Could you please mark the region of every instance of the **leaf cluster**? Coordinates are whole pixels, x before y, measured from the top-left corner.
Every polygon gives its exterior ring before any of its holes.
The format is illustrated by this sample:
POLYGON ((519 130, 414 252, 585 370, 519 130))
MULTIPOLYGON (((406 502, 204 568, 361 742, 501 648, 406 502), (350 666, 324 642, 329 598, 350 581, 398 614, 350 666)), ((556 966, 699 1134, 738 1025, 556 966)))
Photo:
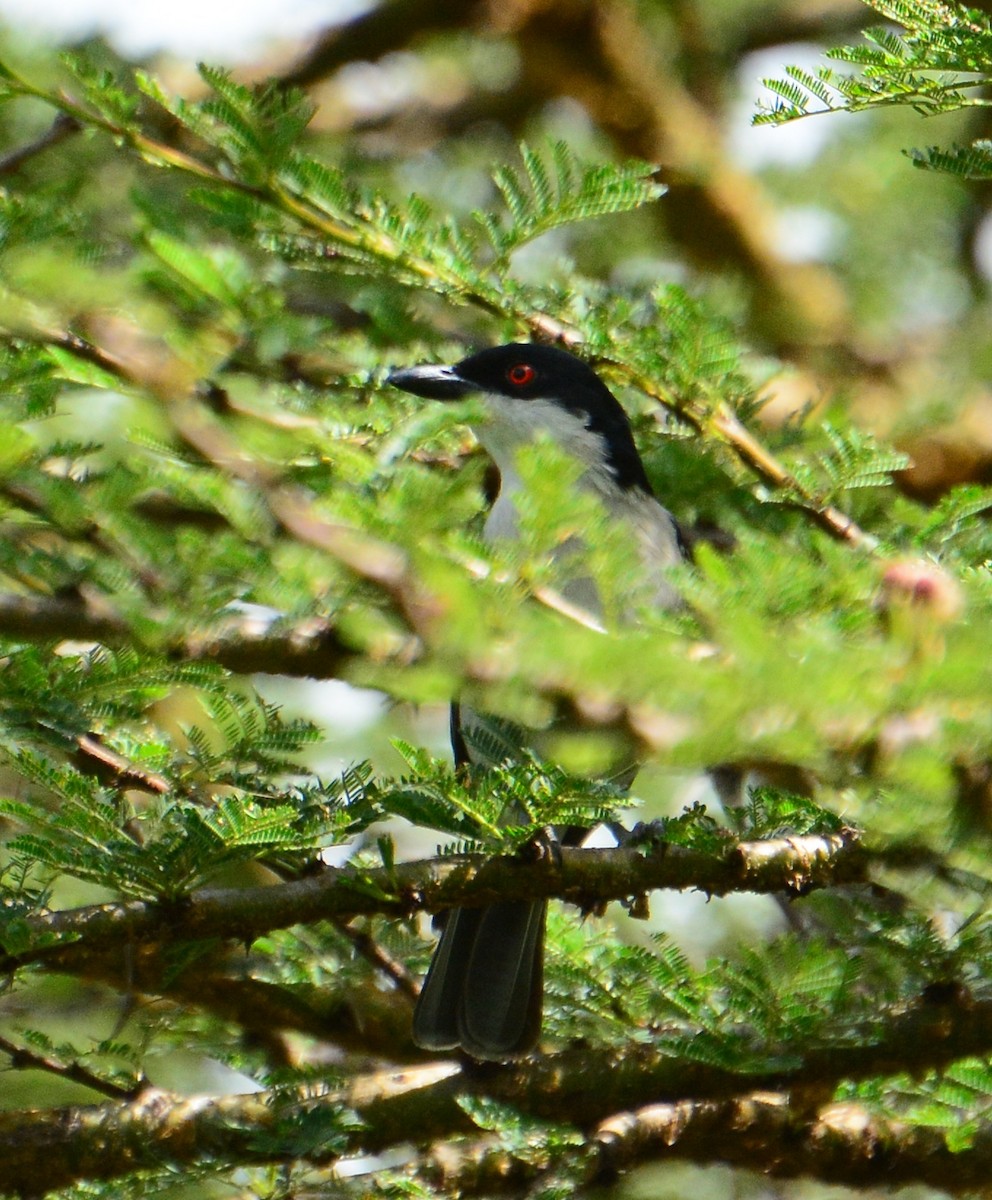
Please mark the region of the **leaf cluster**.
POLYGON ((376 794, 382 808, 418 825, 443 831, 466 843, 509 852, 531 840, 534 830, 555 826, 588 828, 608 821, 631 803, 623 787, 606 780, 573 775, 522 747, 519 727, 492 717, 483 727, 471 730, 472 747, 484 761, 492 764, 461 775, 423 750, 398 740, 393 743, 413 773, 393 783, 384 782, 376 794))
MULTIPOLYGON (((823 112, 858 112, 873 108, 911 106, 919 115, 935 116, 987 105, 984 93, 992 70, 992 25, 986 12, 957 3, 945 3, 941 0, 871 0, 871 7, 890 24, 864 29, 863 44, 830 48, 828 57, 854 70, 820 67, 814 73, 794 65, 787 68, 785 79, 765 79, 763 83, 776 99, 762 104, 754 118, 754 124, 779 124, 823 112)), ((911 150, 909 154, 916 165, 966 179, 983 180, 992 175, 992 143, 980 137, 966 146, 938 147, 911 150)))

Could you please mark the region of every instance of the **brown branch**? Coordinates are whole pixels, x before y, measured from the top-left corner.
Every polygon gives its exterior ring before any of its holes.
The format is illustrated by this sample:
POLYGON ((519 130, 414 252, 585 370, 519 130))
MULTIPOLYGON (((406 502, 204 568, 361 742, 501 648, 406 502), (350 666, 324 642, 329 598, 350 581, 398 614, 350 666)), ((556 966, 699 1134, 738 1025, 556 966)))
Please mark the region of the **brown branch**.
MULTIPOLYGON (((319 678, 338 678, 350 662, 362 656, 356 648, 344 640, 331 622, 315 618, 294 622, 267 622, 248 614, 229 615, 209 629, 194 631, 165 645, 164 654, 175 661, 214 662, 240 675, 257 672, 319 678)), ((55 597, 0 594, 0 633, 9 640, 50 641, 69 640, 98 643, 111 647, 136 645, 140 639, 128 622, 100 597, 85 594, 73 599, 55 597)), ((406 661, 421 647, 418 639, 397 637, 395 652, 406 661)))
POLYGON ((78 748, 73 758, 74 765, 83 773, 91 774, 99 780, 103 786, 110 786, 121 790, 136 789, 159 795, 165 794, 171 789, 168 781, 161 776, 138 766, 105 745, 97 734, 89 733, 74 736, 73 740, 78 748))
POLYGON ((18 938, 23 949, 0 957, 0 972, 7 972, 34 961, 65 968, 89 954, 116 946, 223 938, 250 940, 272 930, 317 920, 376 914, 407 916, 418 911, 438 911, 457 906, 479 906, 500 900, 557 897, 589 910, 610 899, 621 899, 659 888, 696 889, 713 896, 739 892, 803 894, 817 888, 864 881, 867 858, 852 830, 837 835, 784 838, 769 842, 733 843, 720 855, 663 844, 646 854, 632 849, 562 849, 559 860, 523 862, 517 857, 453 856, 372 869, 352 867, 328 868, 319 875, 270 886, 201 890, 174 902, 133 900, 33 915, 19 922, 18 938))
POLYGON ((494 1068, 488 1065, 465 1067, 460 1091, 485 1095, 549 1121, 565 1119, 586 1129, 607 1116, 657 1102, 676 1103, 683 1100, 719 1102, 759 1089, 795 1093, 808 1110, 810 1097, 829 1096, 838 1083, 907 1072, 915 1077, 973 1055, 987 1056, 992 1048, 992 1001, 961 995, 935 1000, 926 995, 900 1009, 879 1007, 870 1023, 864 1022, 858 1044, 851 1044, 849 1024, 842 1027, 839 1044, 824 1044, 814 1049, 794 1045, 795 1058, 790 1068, 738 1071, 686 1058, 662 1035, 654 1045, 630 1041, 619 1047, 579 1047, 494 1068))
MULTIPOLYGON (((709 419, 708 424, 719 437, 733 447, 740 459, 760 478, 776 490, 785 490, 797 496, 803 495, 803 490, 794 476, 743 425, 733 412, 725 405, 720 405, 709 419)), ((878 540, 863 531, 852 518, 832 505, 819 505, 805 499, 796 505, 809 515, 828 534, 855 547, 874 550, 878 540)))
MULTIPOLYGON (((720 1161, 785 1177, 810 1176, 828 1182, 877 1187, 918 1182, 956 1193, 983 1189, 992 1170, 992 1123, 981 1123, 969 1147, 951 1153, 940 1130, 914 1127, 874 1115, 856 1104, 829 1104, 811 1115, 803 1102, 792 1104, 786 1095, 750 1089, 725 1100, 672 1100, 610 1109, 615 1090, 597 1088, 603 1057, 585 1050, 550 1061, 551 1071, 531 1062, 527 1090, 507 1096, 506 1082, 515 1078, 513 1069, 492 1067, 470 1073, 445 1063, 360 1077, 338 1093, 261 1093, 210 1100, 203 1097, 181 1098, 150 1089, 126 1105, 0 1113, 0 1155, 4 1163, 4 1187, 31 1197, 81 1179, 114 1179, 141 1169, 182 1166, 205 1160, 243 1164, 291 1161, 301 1157, 290 1132, 285 1152, 278 1145, 306 1111, 325 1110, 330 1123, 340 1113, 343 1128, 305 1155, 311 1163, 329 1162, 343 1154, 373 1153, 416 1139, 436 1139, 473 1130, 459 1100, 468 1094, 511 1102, 524 1111, 594 1127, 579 1151, 588 1183, 600 1182, 639 1162, 677 1159, 709 1163, 720 1161), (349 1109, 360 1117, 360 1129, 345 1121, 349 1109)), ((456 1160, 456 1177, 434 1156, 417 1164, 417 1172, 437 1185, 459 1185, 458 1191, 499 1190, 502 1170, 516 1187, 539 1174, 540 1164, 519 1165, 486 1139, 468 1162, 456 1160)), ((643 1070, 637 1092, 650 1096, 654 1080, 643 1070)))
POLYGON ((130 630, 126 622, 106 605, 82 596, 72 599, 45 596, 0 594, 0 629, 6 638, 39 641, 69 639, 98 642, 110 645, 120 644, 129 639, 130 630))
POLYGON ((656 1104, 633 1113, 620 1114, 601 1124, 592 1140, 598 1152, 593 1162, 596 1174, 610 1176, 639 1163, 674 1158, 709 1164, 718 1161, 783 1178, 805 1177, 853 1187, 889 1189, 904 1184, 924 1184, 955 1195, 986 1186, 992 1165, 992 1125, 986 1121, 967 1150, 951 1151, 940 1129, 912 1126, 872 1113, 856 1103, 829 1104, 811 1120, 792 1106, 787 1096, 757 1092, 722 1102, 656 1104))
POLYGON ((67 1064, 0 1036, 0 1052, 6 1053, 10 1059, 10 1068, 17 1070, 40 1070, 70 1082, 80 1084, 112 1099, 125 1100, 133 1099, 146 1084, 141 1080, 135 1088, 122 1087, 92 1072, 79 1063, 67 1064))
POLYGON ((542 1182, 565 1173, 573 1188, 609 1186, 621 1174, 643 1163, 686 1160, 704 1165, 723 1163, 779 1178, 811 1178, 827 1184, 889 1189, 900 1184, 928 1184, 943 1193, 957 1194, 983 1188, 992 1165, 992 1127, 984 1127, 962 1159, 960 1151, 950 1152, 940 1130, 913 1128, 852 1103, 829 1104, 812 1118, 794 1107, 787 1096, 770 1092, 756 1092, 722 1101, 687 1101, 649 1106, 609 1117, 578 1145, 542 1155, 515 1156, 497 1135, 438 1144, 407 1170, 407 1175, 443 1194, 465 1196, 511 1193, 518 1195, 540 1194, 542 1182))
POLYGON ((415 1001, 419 995, 420 987, 416 980, 402 963, 389 954, 367 931, 354 928, 343 919, 335 919, 332 923, 341 935, 351 943, 357 954, 364 958, 410 1000, 415 1001))
POLYGON ((75 955, 65 969, 78 978, 102 983, 130 996, 161 998, 209 1012, 236 1023, 247 1035, 265 1044, 277 1066, 284 1065, 285 1047, 278 1043, 278 1035, 287 1031, 302 1033, 361 1056, 380 1055, 393 1061, 421 1059, 425 1056, 412 1045, 410 999, 397 990, 386 990, 370 981, 350 980, 347 987, 285 986, 252 976, 252 960, 241 950, 213 946, 208 954, 177 969, 173 947, 166 945, 127 945, 75 955))
POLYGON ((0 177, 15 173, 30 159, 60 143, 81 130, 83 126, 73 117, 65 113, 57 113, 49 130, 33 141, 0 157, 0 177))
POLYGON ((796 42, 816 42, 822 44, 857 39, 865 24, 866 16, 864 5, 856 0, 819 0, 814 4, 797 5, 786 0, 762 6, 758 9, 743 13, 736 27, 736 52, 740 57, 758 50, 789 45, 796 42))
POLYGON ((324 33, 297 63, 279 79, 280 85, 286 87, 301 87, 315 84, 348 62, 374 60, 403 47, 425 32, 463 28, 474 22, 483 6, 462 0, 387 0, 352 20, 324 33))

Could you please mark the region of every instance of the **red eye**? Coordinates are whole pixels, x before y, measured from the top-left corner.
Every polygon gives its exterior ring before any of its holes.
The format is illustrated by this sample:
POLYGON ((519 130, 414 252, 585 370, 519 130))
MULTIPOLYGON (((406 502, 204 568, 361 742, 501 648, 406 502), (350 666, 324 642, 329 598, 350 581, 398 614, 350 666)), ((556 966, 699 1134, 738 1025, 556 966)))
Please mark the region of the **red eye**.
POLYGON ((517 387, 522 387, 532 382, 535 376, 535 371, 533 367, 528 364, 521 363, 515 365, 508 370, 507 377, 510 383, 517 387))

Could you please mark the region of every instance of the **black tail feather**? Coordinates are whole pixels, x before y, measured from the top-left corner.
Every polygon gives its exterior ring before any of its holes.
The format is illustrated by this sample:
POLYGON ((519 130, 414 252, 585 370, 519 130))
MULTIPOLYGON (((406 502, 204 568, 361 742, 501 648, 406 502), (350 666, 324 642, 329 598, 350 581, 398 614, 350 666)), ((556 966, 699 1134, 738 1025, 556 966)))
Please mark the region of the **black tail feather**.
POLYGON ((442 935, 418 1001, 413 1024, 414 1040, 423 1048, 445 1051, 459 1046, 474 1057, 487 1060, 499 1060, 528 1052, 537 1043, 542 1022, 544 941, 547 907, 546 901, 529 902, 505 902, 483 908, 454 910, 442 935))

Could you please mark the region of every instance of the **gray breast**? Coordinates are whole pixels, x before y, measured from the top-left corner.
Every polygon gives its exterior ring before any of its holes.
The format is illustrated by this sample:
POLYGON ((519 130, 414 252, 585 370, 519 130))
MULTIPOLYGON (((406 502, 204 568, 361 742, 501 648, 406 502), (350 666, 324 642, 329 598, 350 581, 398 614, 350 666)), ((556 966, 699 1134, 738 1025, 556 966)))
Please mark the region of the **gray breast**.
MULTIPOLYGON (((678 608, 682 603, 668 576, 669 569, 683 559, 676 524, 671 514, 652 497, 638 490, 620 492, 612 481, 591 479, 591 471, 582 482, 596 489, 611 513, 628 527, 637 544, 644 573, 631 590, 631 609, 638 603, 654 603, 663 608, 678 608)), ((489 714, 479 712, 464 704, 460 707, 460 725, 470 760, 479 764, 494 765, 517 757, 520 748, 527 747, 541 754, 545 733, 553 733, 556 725, 545 731, 528 729, 489 714)), ((515 539, 519 536, 518 514, 514 499, 520 481, 514 477, 508 486, 505 474, 502 489, 487 518, 483 534, 488 542, 515 539)), ((595 581, 588 577, 576 576, 569 580, 562 592, 567 600, 597 617, 603 613, 595 581)), ((609 773, 623 786, 629 786, 637 769, 626 757, 609 773)), ((578 543, 573 539, 556 548, 555 558, 562 559, 575 552, 578 543)))
MULTIPOLYGON (((637 489, 620 491, 611 480, 600 480, 590 471, 582 482, 598 494, 611 515, 628 527, 637 544, 643 572, 631 589, 632 607, 638 602, 652 602, 663 608, 678 608, 683 603, 669 580, 669 569, 682 560, 682 554, 676 524, 671 514, 653 497, 637 489)), ((515 501, 516 486, 507 487, 504 476, 504 486, 491 509, 484 528, 484 536, 488 542, 517 539, 519 535, 518 514, 515 501)), ((602 608, 594 581, 587 577, 573 577, 563 589, 566 599, 598 617, 602 615, 602 608)), ((581 548, 578 540, 570 538, 555 549, 555 560, 564 560, 581 548)))

